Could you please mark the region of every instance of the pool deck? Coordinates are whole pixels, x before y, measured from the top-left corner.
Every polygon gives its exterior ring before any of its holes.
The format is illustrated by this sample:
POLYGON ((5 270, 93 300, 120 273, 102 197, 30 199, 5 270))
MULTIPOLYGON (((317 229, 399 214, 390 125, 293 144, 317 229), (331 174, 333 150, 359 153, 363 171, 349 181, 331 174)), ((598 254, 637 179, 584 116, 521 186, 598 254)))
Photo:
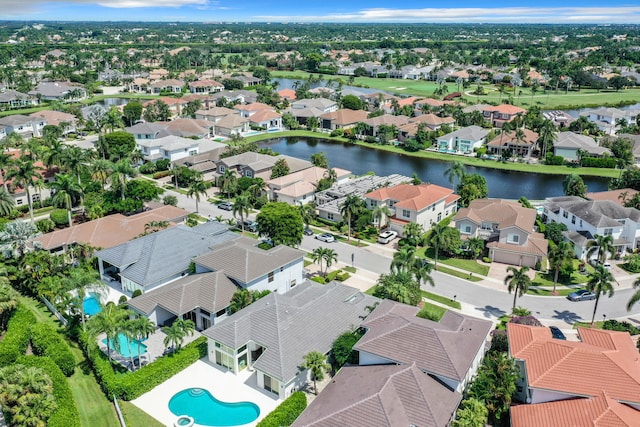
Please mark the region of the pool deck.
POLYGON ((208 390, 216 399, 226 402, 235 402, 248 401, 257 405, 260 409, 260 416, 253 422, 242 426, 245 427, 253 427, 265 416, 278 406, 280 402, 274 395, 257 387, 255 372, 251 372, 247 369, 236 375, 209 363, 206 358, 203 358, 147 393, 132 401, 132 403, 165 425, 170 427, 178 417, 169 410, 168 405, 171 397, 180 391, 189 388, 200 388, 208 390))

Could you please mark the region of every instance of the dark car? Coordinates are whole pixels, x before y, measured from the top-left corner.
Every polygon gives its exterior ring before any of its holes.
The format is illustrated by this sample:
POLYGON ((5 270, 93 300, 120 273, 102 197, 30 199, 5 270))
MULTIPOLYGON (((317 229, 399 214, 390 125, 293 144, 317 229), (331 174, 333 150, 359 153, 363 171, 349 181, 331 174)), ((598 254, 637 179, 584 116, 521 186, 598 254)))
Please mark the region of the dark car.
POLYGON ((219 209, 230 211, 233 210, 233 206, 231 202, 222 202, 217 205, 219 209))
POLYGON ((549 328, 551 332, 552 336, 552 338, 563 340, 566 340, 566 338, 562 331, 557 327, 555 326, 550 326, 549 328))
POLYGON ((305 235, 310 236, 314 234, 313 230, 309 228, 305 228, 303 232, 304 234, 305 235))
POLYGON ((257 232, 257 223, 253 221, 249 220, 245 220, 242 222, 238 220, 237 223, 237 227, 240 228, 244 228, 244 230, 249 231, 254 233, 257 232))
POLYGON ((580 301, 593 300, 597 297, 594 293, 589 291, 585 289, 581 289, 568 295, 567 298, 571 301, 580 301))

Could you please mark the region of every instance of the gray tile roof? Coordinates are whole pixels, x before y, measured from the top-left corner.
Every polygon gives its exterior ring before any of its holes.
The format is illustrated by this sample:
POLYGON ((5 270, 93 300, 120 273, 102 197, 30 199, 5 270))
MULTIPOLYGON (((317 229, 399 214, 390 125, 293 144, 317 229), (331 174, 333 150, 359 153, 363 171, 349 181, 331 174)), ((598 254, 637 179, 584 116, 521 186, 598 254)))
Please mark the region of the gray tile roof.
POLYGON ((306 252, 282 245, 266 250, 257 247, 255 239, 245 238, 239 238, 231 242, 226 242, 213 247, 211 252, 193 259, 195 263, 213 271, 223 270, 227 276, 238 282, 246 284, 275 270, 302 258, 306 252))
POLYGON ((252 340, 266 349, 254 364, 255 368, 283 382, 287 383, 297 375, 299 365, 303 362, 303 356, 311 351, 326 353, 330 350, 333 342, 341 333, 359 326, 367 312, 366 307, 374 304, 377 298, 366 295, 354 288, 334 282, 324 285, 306 281, 283 295, 275 293, 270 294, 203 332, 205 336, 230 347, 237 349, 252 340))
POLYGON ((610 153, 609 149, 599 146, 597 142, 592 138, 590 136, 577 134, 573 132, 561 132, 557 134, 557 139, 553 144, 555 148, 579 149, 587 151, 590 154, 601 155, 605 153, 610 153))
POLYGON ((417 317, 418 307, 409 306, 384 299, 374 310, 362 326, 368 329, 366 333, 354 347, 354 349, 367 352, 398 363, 411 363, 415 361, 418 367, 425 372, 459 381, 463 380, 467 374, 477 353, 484 345, 492 326, 490 321, 478 319, 447 311, 439 323, 417 317))
POLYGON ((133 126, 125 128, 125 131, 132 134, 155 134, 162 131, 166 129, 166 124, 161 124, 150 122, 144 122, 142 123, 138 123, 133 126))
POLYGON ((177 316, 184 314, 198 307, 210 312, 215 313, 228 307, 234 294, 238 288, 220 271, 200 274, 190 275, 171 283, 129 300, 128 305, 144 315, 149 315, 158 305, 177 316))
POLYGON ((557 214, 561 208, 570 213, 575 215, 581 219, 597 228, 606 227, 618 227, 622 225, 616 220, 629 218, 635 222, 640 222, 640 211, 634 208, 626 208, 614 202, 607 200, 586 200, 580 197, 574 196, 565 196, 561 197, 548 198, 545 203, 545 208, 557 214))
POLYGON ((403 365, 344 366, 322 392, 293 423, 292 427, 326 427, 349 426, 385 427, 404 426, 439 427, 448 425, 462 397, 459 393, 452 391, 418 369, 415 364, 403 365))
POLYGON ((214 222, 208 222, 192 228, 181 225, 173 228, 160 231, 96 253, 97 257, 119 268, 121 276, 143 286, 151 285, 187 270, 193 258, 208 252, 212 246, 237 238, 238 235, 228 230, 228 226, 214 222))
POLYGON ((459 139, 473 141, 478 141, 487 136, 490 130, 474 125, 466 127, 462 128, 438 138, 438 140, 449 140, 457 137, 459 139))
POLYGON ((0 125, 4 125, 13 127, 19 125, 31 123, 34 119, 30 117, 24 115, 16 114, 17 115, 12 115, 0 118, 0 125))

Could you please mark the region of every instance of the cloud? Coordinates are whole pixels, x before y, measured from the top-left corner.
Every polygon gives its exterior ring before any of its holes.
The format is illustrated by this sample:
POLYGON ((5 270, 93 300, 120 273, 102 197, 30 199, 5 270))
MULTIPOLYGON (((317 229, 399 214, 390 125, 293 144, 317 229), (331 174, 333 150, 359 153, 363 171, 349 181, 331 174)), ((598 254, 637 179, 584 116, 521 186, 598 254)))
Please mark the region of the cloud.
POLYGON ((1 14, 7 17, 22 15, 29 13, 42 13, 41 7, 56 7, 55 5, 60 3, 80 5, 98 5, 110 8, 141 8, 146 7, 150 8, 163 7, 170 7, 179 8, 185 6, 198 6, 205 7, 211 4, 217 4, 219 1, 201 0, 0 0, 1 6, 1 14))
POLYGON ((121 0, 95 1, 82 1, 77 0, 74 2, 83 3, 96 3, 101 6, 112 8, 128 8, 157 7, 174 7, 191 6, 195 5, 200 6, 204 6, 208 4, 209 0, 121 0))
POLYGON ((297 16, 255 16, 254 19, 274 21, 297 21, 312 22, 316 21, 341 22, 420 22, 435 23, 439 22, 450 23, 464 22, 483 23, 561 23, 569 21, 576 23, 640 23, 640 6, 621 6, 619 7, 548 7, 541 8, 531 7, 473 8, 431 8, 409 9, 373 8, 348 13, 328 14, 322 19, 316 15, 312 16, 301 15, 297 16))

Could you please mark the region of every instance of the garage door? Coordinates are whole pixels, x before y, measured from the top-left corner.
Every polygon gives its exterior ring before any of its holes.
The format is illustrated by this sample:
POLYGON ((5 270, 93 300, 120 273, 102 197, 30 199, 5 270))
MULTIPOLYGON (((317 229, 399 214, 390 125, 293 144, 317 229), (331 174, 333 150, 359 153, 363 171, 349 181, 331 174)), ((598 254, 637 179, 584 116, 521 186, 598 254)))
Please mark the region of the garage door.
POLYGON ((520 254, 508 252, 499 251, 494 249, 494 254, 493 258, 495 262, 498 262, 507 264, 516 265, 516 266, 520 265, 520 258, 521 258, 520 254))

